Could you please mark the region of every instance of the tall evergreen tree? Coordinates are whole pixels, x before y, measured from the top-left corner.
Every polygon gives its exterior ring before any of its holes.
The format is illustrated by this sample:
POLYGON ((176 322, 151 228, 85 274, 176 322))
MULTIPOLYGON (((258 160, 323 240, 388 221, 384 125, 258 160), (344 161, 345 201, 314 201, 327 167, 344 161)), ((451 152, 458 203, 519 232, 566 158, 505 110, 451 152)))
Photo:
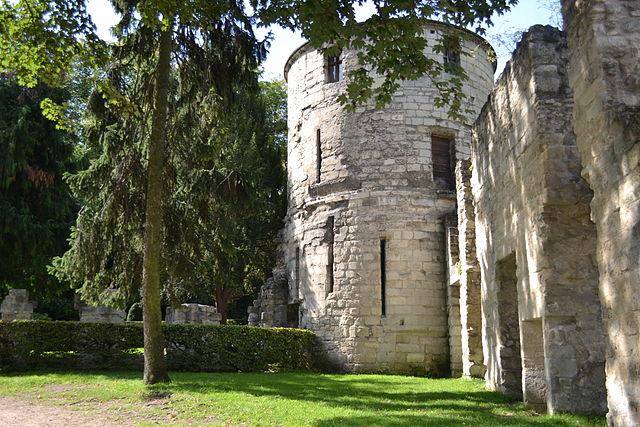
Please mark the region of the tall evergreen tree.
POLYGON ((75 169, 77 162, 74 152, 76 141, 74 135, 56 128, 55 123, 44 117, 39 103, 48 97, 63 103, 69 95, 63 90, 40 85, 30 89, 19 86, 13 77, 5 75, 0 78, 0 294, 4 287, 28 288, 34 296, 45 297, 55 295, 64 290, 64 286, 48 274, 46 268, 52 257, 60 255, 68 248, 67 240, 78 206, 63 178, 64 173, 75 169))
POLYGON ((253 76, 253 81, 249 80, 240 85, 230 105, 220 105, 218 113, 193 110, 193 115, 185 114, 181 125, 174 128, 183 130, 185 138, 193 142, 176 147, 175 193, 172 198, 176 208, 171 210, 175 217, 171 219, 167 265, 170 265, 167 292, 170 300, 182 301, 186 299, 215 300, 225 323, 229 308, 234 299, 248 292, 255 292, 255 282, 266 279, 275 257, 276 235, 282 224, 285 207, 284 143, 286 120, 282 115, 282 104, 285 100, 282 86, 276 83, 264 84, 258 93, 257 76, 253 76))
POLYGON ((231 178, 219 170, 220 161, 207 164, 205 159, 228 158, 227 149, 220 145, 220 141, 234 139, 237 153, 256 153, 249 148, 253 133, 247 124, 255 124, 258 116, 238 107, 244 96, 255 97, 257 92, 257 64, 264 51, 252 34, 237 26, 234 20, 226 16, 198 31, 176 18, 173 26, 150 28, 137 21, 135 8, 119 9, 123 19, 117 30, 121 43, 115 48, 109 78, 101 84, 92 98, 87 138, 89 150, 96 155, 89 168, 69 179, 84 204, 72 238, 73 245, 68 254, 55 262, 58 275, 80 285, 80 292, 86 301, 121 305, 134 297, 142 281, 143 305, 146 337, 157 337, 145 343, 146 382, 165 381, 163 361, 160 336, 160 283, 172 279, 174 283, 186 281, 184 277, 176 274, 177 259, 195 254, 195 243, 186 242, 185 238, 214 238, 186 225, 189 203, 216 203, 209 194, 219 189, 219 194, 226 194, 227 184, 211 181, 221 177, 229 183, 231 178), (173 63, 160 56, 167 52, 172 53, 173 63), (246 120, 230 116, 245 112, 246 120), (172 44, 170 49, 162 44, 170 39, 172 44), (156 46, 155 37, 160 32, 160 44, 156 46), (191 186, 192 192, 179 191, 191 186), (171 251, 179 246, 184 252, 171 251), (185 167, 195 168, 187 173, 185 167), (239 148, 246 141, 247 147, 239 148))

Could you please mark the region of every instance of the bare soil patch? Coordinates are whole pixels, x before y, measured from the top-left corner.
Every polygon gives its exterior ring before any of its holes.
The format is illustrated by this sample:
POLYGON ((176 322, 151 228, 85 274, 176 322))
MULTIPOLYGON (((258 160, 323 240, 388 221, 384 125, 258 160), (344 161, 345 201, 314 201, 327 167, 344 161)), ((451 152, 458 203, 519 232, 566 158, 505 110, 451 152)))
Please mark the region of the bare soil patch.
POLYGON ((2 420, 2 425, 8 427, 33 427, 37 426, 60 427, 77 427, 81 426, 94 427, 104 427, 127 426, 133 425, 131 422, 123 419, 118 420, 107 417, 99 412, 93 415, 79 411, 72 410, 64 406, 50 406, 41 404, 31 399, 14 397, 0 397, 0 420, 2 420))

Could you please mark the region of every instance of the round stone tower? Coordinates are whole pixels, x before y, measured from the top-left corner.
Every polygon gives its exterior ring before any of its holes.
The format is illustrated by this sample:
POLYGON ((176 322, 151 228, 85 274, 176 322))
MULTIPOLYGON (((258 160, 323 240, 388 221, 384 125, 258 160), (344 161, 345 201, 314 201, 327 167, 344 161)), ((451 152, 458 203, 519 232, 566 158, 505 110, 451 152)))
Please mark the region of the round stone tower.
MULTIPOLYGON (((449 352, 446 289, 444 216, 455 211, 454 161, 469 158, 471 127, 449 119, 446 108, 435 107, 436 88, 428 77, 403 82, 389 105, 381 111, 369 106, 347 113, 335 99, 345 89, 347 74, 357 61, 355 51, 343 51, 339 57, 326 57, 306 43, 293 53, 284 68, 288 84, 288 209, 284 234, 285 256, 290 308, 298 305, 299 325, 312 330, 319 336, 332 361, 349 371, 374 371, 443 374, 448 370, 449 352)), ((433 21, 424 31, 429 40, 428 55, 441 61, 459 61, 469 78, 464 87, 472 122, 477 116, 493 86, 494 62, 495 55, 490 45, 476 34, 433 21), (461 38, 462 55, 435 53, 430 49, 443 34, 452 32, 461 38)))

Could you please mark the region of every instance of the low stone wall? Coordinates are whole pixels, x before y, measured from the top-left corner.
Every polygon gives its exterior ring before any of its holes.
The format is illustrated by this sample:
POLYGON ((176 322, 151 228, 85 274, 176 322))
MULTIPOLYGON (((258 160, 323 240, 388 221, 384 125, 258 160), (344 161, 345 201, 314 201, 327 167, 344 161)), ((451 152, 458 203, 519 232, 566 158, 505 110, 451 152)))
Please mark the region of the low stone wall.
POLYGON ((126 319, 126 314, 124 310, 112 309, 114 308, 103 306, 95 306, 89 305, 82 301, 79 295, 76 295, 74 305, 80 316, 80 321, 84 322, 101 323, 123 323, 126 319))
POLYGON ((34 305, 29 299, 29 295, 27 289, 11 289, 0 306, 1 320, 5 321, 22 320, 30 320, 32 317, 34 305))
POLYGON ((178 307, 167 307, 166 312, 166 322, 172 324, 201 324, 216 325, 220 324, 221 318, 221 314, 218 313, 216 307, 212 306, 197 304, 183 304, 178 307))
POLYGON ((538 410, 598 413, 606 412, 606 395, 604 385, 604 340, 598 294, 598 273, 593 261, 596 254, 596 230, 589 218, 590 189, 580 175, 581 167, 572 128, 572 97, 566 73, 567 52, 564 34, 552 27, 534 26, 526 33, 476 123, 472 150, 477 250, 482 276, 483 337, 488 386, 514 396, 522 396, 527 403, 538 410))

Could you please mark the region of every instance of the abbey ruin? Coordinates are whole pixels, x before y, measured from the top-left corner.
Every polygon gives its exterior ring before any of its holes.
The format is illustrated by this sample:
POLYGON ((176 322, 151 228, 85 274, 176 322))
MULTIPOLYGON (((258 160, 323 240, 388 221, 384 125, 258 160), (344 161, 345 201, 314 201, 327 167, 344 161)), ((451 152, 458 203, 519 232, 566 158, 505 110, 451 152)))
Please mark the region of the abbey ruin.
POLYGON ((403 82, 387 108, 362 107, 349 114, 336 101, 357 58, 353 51, 343 51, 339 57, 326 57, 306 44, 294 52, 286 66, 289 106, 288 173, 288 207, 278 266, 250 310, 250 322, 262 326, 298 326, 315 331, 332 363, 344 370, 484 377, 488 387, 519 398, 540 412, 606 413, 611 425, 640 425, 640 2, 633 0, 562 0, 565 31, 537 25, 525 33, 504 72, 494 84, 494 51, 485 40, 470 32, 433 21, 424 29, 431 46, 441 37, 455 33, 461 40, 461 54, 426 52, 439 61, 458 61, 469 77, 463 91, 475 122, 469 126, 449 119, 445 109, 434 106, 435 87, 429 78, 403 82))

